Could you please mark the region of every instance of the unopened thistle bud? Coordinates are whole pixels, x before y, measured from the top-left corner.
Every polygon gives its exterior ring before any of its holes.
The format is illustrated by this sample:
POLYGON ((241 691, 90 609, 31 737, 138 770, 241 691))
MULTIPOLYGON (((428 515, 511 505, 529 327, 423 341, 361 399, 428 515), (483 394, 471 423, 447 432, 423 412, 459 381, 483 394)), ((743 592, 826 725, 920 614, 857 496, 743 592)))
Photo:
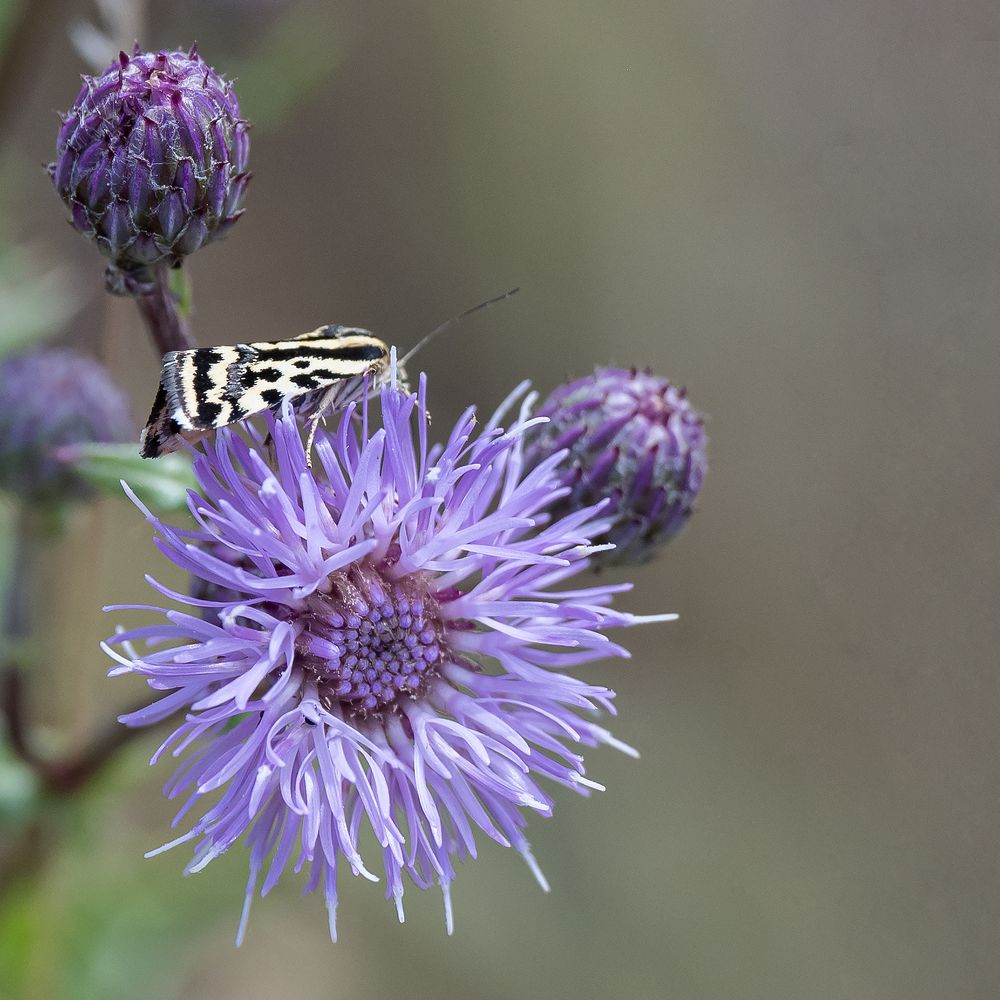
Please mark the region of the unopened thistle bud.
POLYGON ((526 463, 530 468, 563 447, 570 451, 564 464, 563 481, 572 491, 550 510, 554 518, 605 499, 610 501, 604 512, 613 522, 602 542, 612 542, 617 547, 595 558, 595 564, 639 564, 651 558, 657 547, 675 535, 690 516, 706 470, 706 437, 701 416, 688 402, 685 391, 648 372, 607 368, 596 370, 594 374, 557 388, 536 413, 548 417, 550 422, 537 428, 526 449, 526 463))
POLYGON ((132 58, 124 53, 99 77, 83 76, 84 84, 72 108, 64 116, 57 142, 57 160, 48 168, 55 187, 69 209, 73 226, 93 241, 110 261, 107 278, 109 290, 134 294, 149 289, 153 267, 174 264, 225 232, 239 217, 247 183, 248 123, 242 119, 233 87, 202 60, 196 51, 143 53, 138 47, 132 58))
POLYGON ((89 496, 91 489, 58 454, 68 446, 84 443, 124 443, 136 440, 136 425, 125 396, 102 365, 84 355, 66 349, 43 349, 0 362, 0 488, 37 503, 56 504, 89 496))

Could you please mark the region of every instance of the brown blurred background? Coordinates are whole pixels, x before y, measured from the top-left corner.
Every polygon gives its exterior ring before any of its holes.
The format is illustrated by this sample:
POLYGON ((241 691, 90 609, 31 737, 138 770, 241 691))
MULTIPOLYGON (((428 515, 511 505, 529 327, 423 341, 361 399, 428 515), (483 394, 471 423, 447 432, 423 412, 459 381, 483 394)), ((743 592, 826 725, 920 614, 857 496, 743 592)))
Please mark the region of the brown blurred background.
MULTIPOLYGON (((403 928, 377 887, 345 880, 338 945, 328 943, 321 903, 289 883, 255 906, 245 947, 232 949, 247 859, 241 849, 184 881, 184 849, 144 862, 142 853, 167 839, 172 808, 158 796, 171 767, 143 770, 149 741, 66 812, 64 840, 0 917, 1 951, 27 956, 10 996, 69 998, 531 998, 914 1000, 1000 996, 998 497, 1000 370, 1000 12, 994 3, 780 0, 419 2, 187 0, 135 12, 146 47, 198 44, 209 63, 236 77, 245 113, 254 122, 249 210, 230 237, 192 260, 197 332, 202 344, 280 338, 332 321, 367 326, 404 347, 449 316, 515 284, 523 291, 430 346, 422 357, 441 428, 470 401, 490 409, 524 376, 544 390, 601 362, 645 365, 684 384, 710 418, 711 466, 699 513, 659 561, 634 573, 633 610, 678 610, 681 621, 630 633, 634 660, 590 671, 620 692, 615 733, 643 751, 639 762, 600 750, 587 763, 609 790, 588 801, 561 792, 555 817, 528 829, 553 893, 542 895, 515 855, 487 847, 454 884, 457 932, 446 938, 437 895, 409 892, 403 928)), ((46 1, 27 75, 15 81, 0 157, 5 228, 46 260, 70 262, 83 298, 70 336, 100 354, 132 389, 140 417, 152 395, 158 364, 129 304, 104 297, 98 256, 70 230, 39 163, 52 157, 58 109, 70 104, 85 64, 65 28, 96 13, 90 3, 46 1)), ((113 626, 101 604, 150 599, 141 571, 160 566, 139 514, 114 500, 80 518, 47 569, 50 596, 39 612, 55 644, 38 710, 63 739, 80 737, 136 694, 126 681, 108 681, 97 643, 113 626)))

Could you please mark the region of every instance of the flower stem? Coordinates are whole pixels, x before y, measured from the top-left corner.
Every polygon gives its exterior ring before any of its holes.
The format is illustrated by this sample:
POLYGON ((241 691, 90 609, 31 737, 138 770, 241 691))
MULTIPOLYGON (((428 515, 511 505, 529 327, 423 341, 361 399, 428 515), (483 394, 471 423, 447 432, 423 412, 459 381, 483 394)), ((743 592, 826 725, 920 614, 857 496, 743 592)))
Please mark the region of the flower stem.
POLYGON ((30 613, 40 544, 39 522, 25 504, 18 511, 12 534, 13 550, 3 603, 3 666, 0 675, 0 711, 3 717, 5 736, 15 754, 34 769, 38 763, 31 744, 26 717, 23 675, 25 670, 26 650, 31 631, 30 613))
MULTIPOLYGON (((51 757, 37 751, 29 716, 29 701, 27 687, 31 629, 31 606, 40 548, 44 541, 44 522, 36 512, 22 506, 13 534, 14 549, 2 611, 3 641, 4 649, 0 663, 0 726, 13 753, 33 771, 45 790, 53 795, 68 795, 79 791, 116 755, 117 751, 141 734, 141 730, 124 727, 112 716, 91 738, 87 744, 60 757, 51 757)), ((148 706, 148 698, 144 698, 132 711, 148 706)))
POLYGON ((181 351, 191 349, 197 346, 187 322, 181 313, 177 301, 170 288, 168 270, 161 266, 154 269, 153 273, 155 282, 153 290, 148 293, 137 296, 137 304, 155 347, 162 355, 172 351, 181 351))
MULTIPOLYGON (((113 718, 92 738, 88 745, 75 752, 56 759, 49 759, 38 754, 32 746, 26 718, 22 672, 13 666, 8 666, 0 679, 0 702, 6 722, 7 735, 12 749, 21 760, 33 770, 45 790, 56 795, 70 795, 80 790, 125 746, 134 740, 143 731, 123 726, 113 718)), ((149 699, 145 699, 131 709, 134 711, 147 706, 149 699)))

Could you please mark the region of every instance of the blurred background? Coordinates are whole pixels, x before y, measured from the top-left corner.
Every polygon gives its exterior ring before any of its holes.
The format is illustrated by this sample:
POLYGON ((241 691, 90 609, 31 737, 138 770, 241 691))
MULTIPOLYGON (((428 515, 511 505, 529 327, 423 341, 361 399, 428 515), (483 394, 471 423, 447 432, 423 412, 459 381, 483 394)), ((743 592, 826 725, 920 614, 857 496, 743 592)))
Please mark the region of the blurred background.
MULTIPOLYGON (((554 819, 533 821, 528 836, 554 891, 542 895, 516 855, 488 846, 454 883, 457 932, 446 938, 439 895, 408 892, 404 927, 376 886, 345 880, 337 945, 330 944, 320 898, 301 899, 291 879, 254 908, 246 945, 233 949, 247 860, 240 849, 184 880, 185 848, 145 861, 142 853, 166 841, 173 808, 159 795, 171 765, 147 770, 152 734, 68 801, 33 802, 29 778, 9 756, 0 775, 7 806, 0 824, 16 869, 0 900, 0 996, 15 998, 191 998, 574 997, 909 1000, 1000 995, 998 496, 1000 365, 1000 14, 994 2, 903 4, 866 0, 420 2, 181 0, 172 3, 0 2, 0 240, 5 249, 0 311, 8 325, 38 322, 107 362, 145 416, 159 367, 131 303, 104 295, 99 256, 72 230, 40 164, 53 158, 57 116, 78 91, 78 75, 137 36, 146 48, 190 45, 236 83, 245 115, 254 122, 247 213, 229 237, 193 257, 194 325, 201 344, 285 338, 329 321, 363 326, 404 347, 448 317, 515 284, 523 291, 432 344, 422 356, 441 428, 471 401, 488 411, 524 376, 544 391, 601 363, 647 366, 683 385, 710 420, 710 470, 697 516, 657 562, 632 572, 631 610, 677 610, 680 621, 631 632, 632 662, 600 664, 587 674, 619 691, 616 734, 643 751, 637 762, 605 749, 589 755, 589 773, 609 788, 589 801, 560 791, 554 819), (31 808, 45 817, 29 851, 12 856, 31 808), (26 280, 51 279, 26 308, 26 280)), ((147 568, 173 584, 138 512, 110 498, 78 512, 62 541, 50 547, 32 608, 46 651, 32 684, 32 713, 54 748, 80 746, 141 690, 109 679, 97 643, 114 627, 102 604, 148 600, 147 568)))

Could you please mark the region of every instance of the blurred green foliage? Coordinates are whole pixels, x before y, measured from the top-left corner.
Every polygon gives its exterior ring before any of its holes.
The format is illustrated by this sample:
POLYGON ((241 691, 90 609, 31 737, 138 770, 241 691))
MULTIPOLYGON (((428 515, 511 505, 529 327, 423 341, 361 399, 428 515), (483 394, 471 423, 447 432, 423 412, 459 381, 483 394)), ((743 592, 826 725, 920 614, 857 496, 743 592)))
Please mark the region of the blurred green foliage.
POLYGON ((141 501, 155 510, 162 512, 186 509, 187 491, 195 486, 190 459, 187 454, 177 453, 165 455, 154 461, 142 458, 134 444, 89 444, 73 446, 70 450, 72 463, 76 471, 95 487, 110 496, 123 497, 122 482, 127 483, 141 501))
POLYGON ((64 267, 40 267, 35 255, 21 248, 0 244, 0 357, 18 350, 43 336, 50 335, 76 313, 78 306, 71 273, 64 267))
POLYGON ((0 736, 0 833, 9 833, 18 828, 31 813, 37 802, 39 793, 38 784, 33 771, 17 758, 13 754, 4 740, 0 736))
POLYGON ((227 75, 236 80, 241 109, 258 130, 279 127, 298 104, 317 91, 338 64, 338 49, 328 30, 322 30, 324 20, 310 4, 297 4, 276 20, 249 53, 242 54, 227 68, 227 75))
POLYGON ((3 44, 10 26, 12 18, 16 10, 21 5, 13 0, 0 0, 0 47, 3 44))
POLYGON ((190 316, 193 303, 193 286, 188 273, 182 266, 171 270, 168 277, 170 291, 176 303, 181 316, 185 318, 190 316))
POLYGON ((231 912, 238 901, 216 892, 211 880, 179 878, 179 855, 172 864, 156 864, 142 857, 142 849, 124 816, 116 812, 114 801, 122 796, 126 784, 133 785, 144 762, 135 751, 110 779, 72 803, 46 803, 48 837, 57 829, 61 842, 40 870, 31 871, 5 895, 0 911, 0 994, 6 1000, 59 997, 63 1000, 139 997, 149 1000, 176 996, 177 983, 186 971, 176 965, 175 953, 225 910, 231 912), (125 826, 116 830, 108 825, 108 817, 125 826))

